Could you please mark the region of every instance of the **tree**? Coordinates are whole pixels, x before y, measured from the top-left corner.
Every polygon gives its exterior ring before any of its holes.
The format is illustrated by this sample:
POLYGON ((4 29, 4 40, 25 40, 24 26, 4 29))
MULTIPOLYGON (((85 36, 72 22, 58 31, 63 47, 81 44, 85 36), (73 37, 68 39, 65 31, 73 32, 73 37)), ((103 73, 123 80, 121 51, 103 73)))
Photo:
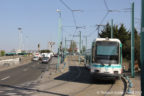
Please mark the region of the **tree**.
POLYGON ((48 50, 40 50, 40 53, 50 53, 52 51, 48 50))
POLYGON ((71 42, 70 46, 68 50, 70 52, 74 52, 72 51, 76 52, 77 50, 77 46, 75 41, 71 41, 71 42))
MULTIPOLYGON (((122 53, 124 58, 127 58, 125 59, 130 60, 131 58, 131 32, 127 30, 125 26, 123 25, 125 24, 121 24, 119 28, 118 25, 114 25, 113 28, 114 32, 113 30, 113 37, 116 38, 120 39, 120 41, 122 42, 123 48, 122 46, 123 51, 122 53)), ((140 46, 140 36, 135 28, 135 60, 139 61, 140 55, 140 48, 139 50, 140 46)), ((111 33, 111 25, 110 27, 109 23, 107 23, 105 28, 103 29, 99 35, 102 39, 103 38, 109 37, 110 39, 111 33)))
POLYGON ((3 50, 1 50, 0 53, 1 56, 4 56, 5 55, 5 51, 3 50))
POLYGON ((86 47, 84 46, 82 46, 82 52, 85 52, 86 51, 86 47))

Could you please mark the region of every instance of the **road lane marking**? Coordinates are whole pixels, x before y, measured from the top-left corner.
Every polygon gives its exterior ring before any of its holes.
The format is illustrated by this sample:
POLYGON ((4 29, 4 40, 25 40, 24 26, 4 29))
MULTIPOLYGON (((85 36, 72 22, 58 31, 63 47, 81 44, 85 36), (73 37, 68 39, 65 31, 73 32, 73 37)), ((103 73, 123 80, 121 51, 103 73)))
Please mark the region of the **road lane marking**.
POLYGON ((6 77, 1 79, 2 81, 7 79, 11 77, 9 76, 6 77))

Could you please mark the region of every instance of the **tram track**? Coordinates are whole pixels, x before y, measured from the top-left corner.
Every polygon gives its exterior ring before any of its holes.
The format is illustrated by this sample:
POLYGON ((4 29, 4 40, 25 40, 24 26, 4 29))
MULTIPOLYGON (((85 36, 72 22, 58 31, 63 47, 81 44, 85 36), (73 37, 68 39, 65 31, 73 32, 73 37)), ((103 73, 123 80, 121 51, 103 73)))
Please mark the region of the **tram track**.
MULTIPOLYGON (((124 89, 123 90, 123 94, 120 96, 125 96, 127 89, 127 83, 124 77, 123 76, 119 77, 122 79, 120 79, 123 83, 124 89)), ((112 89, 115 84, 112 84, 108 90, 107 90, 105 95, 103 96, 108 96, 112 89)))
MULTIPOLYGON (((114 96, 119 94, 119 96, 125 96, 127 88, 127 83, 124 77, 123 78, 122 76, 120 81, 119 80, 115 81, 115 83, 113 82, 107 82, 106 84, 108 83, 109 85, 105 85, 103 81, 103 84, 100 84, 98 85, 92 82, 93 83, 89 85, 76 92, 70 94, 70 96, 84 96, 82 95, 87 96, 86 92, 87 93, 90 93, 92 90, 94 93, 94 89, 97 89, 97 93, 99 93, 94 95, 97 96, 114 96), (116 90, 118 91, 114 90, 117 85, 119 82, 121 82, 123 83, 123 90, 116 90), (108 87, 109 88, 104 88, 104 87, 108 87), (99 88, 99 89, 96 88, 100 87, 99 88), (120 92, 122 93, 117 93, 120 92), (111 83, 113 84, 110 84, 111 83)), ((92 96, 94 96, 93 94, 92 96)))

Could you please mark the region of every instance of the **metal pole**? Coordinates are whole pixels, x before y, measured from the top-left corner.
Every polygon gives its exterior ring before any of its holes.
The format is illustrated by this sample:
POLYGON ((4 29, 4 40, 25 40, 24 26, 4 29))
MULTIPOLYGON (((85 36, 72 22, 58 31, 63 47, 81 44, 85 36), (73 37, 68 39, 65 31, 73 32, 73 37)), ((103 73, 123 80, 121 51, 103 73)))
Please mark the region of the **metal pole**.
POLYGON ((100 26, 98 24, 98 39, 100 36, 99 30, 100 26))
POLYGON ((18 28, 19 32, 19 49, 21 52, 22 48, 22 28, 20 27, 18 28))
POLYGON ((87 48, 87 35, 86 37, 86 50, 87 48))
POLYGON ((81 43, 82 55, 83 53, 83 41, 82 39, 81 43))
POLYGON ((56 11, 60 14, 59 15, 58 28, 58 64, 56 66, 57 71, 59 71, 60 59, 60 44, 61 40, 60 42, 61 38, 60 40, 61 36, 61 11, 59 10, 56 11))
POLYGON ((111 21, 111 38, 113 38, 113 18, 111 21))
POLYGON ((65 46, 64 55, 65 55, 64 58, 66 55, 66 36, 65 39, 65 46))
POLYGON ((72 39, 72 53, 74 56, 74 41, 72 39))
POLYGON ((134 1, 132 4, 132 16, 131 20, 132 18, 131 26, 132 30, 131 28, 131 77, 134 78, 135 77, 134 66, 134 57, 135 59, 134 54, 134 50, 135 52, 134 47, 135 49, 134 44, 134 1))
POLYGON ((81 62, 81 31, 79 31, 79 38, 80 36, 79 41, 79 48, 80 52, 79 57, 79 65, 81 62))
POLYGON ((141 0, 141 34, 140 32, 141 37, 140 40, 141 38, 140 47, 140 57, 141 71, 141 92, 142 90, 141 96, 144 96, 144 0, 141 0))

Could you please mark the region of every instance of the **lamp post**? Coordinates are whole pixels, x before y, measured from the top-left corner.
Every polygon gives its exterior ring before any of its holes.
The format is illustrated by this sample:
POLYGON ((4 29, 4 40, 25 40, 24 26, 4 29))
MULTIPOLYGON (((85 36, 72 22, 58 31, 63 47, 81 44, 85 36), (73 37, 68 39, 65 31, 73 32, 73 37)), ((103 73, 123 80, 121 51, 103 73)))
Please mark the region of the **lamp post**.
POLYGON ((22 42, 23 44, 22 39, 22 28, 20 27, 18 28, 19 34, 19 48, 17 53, 21 53, 22 49, 22 42))

